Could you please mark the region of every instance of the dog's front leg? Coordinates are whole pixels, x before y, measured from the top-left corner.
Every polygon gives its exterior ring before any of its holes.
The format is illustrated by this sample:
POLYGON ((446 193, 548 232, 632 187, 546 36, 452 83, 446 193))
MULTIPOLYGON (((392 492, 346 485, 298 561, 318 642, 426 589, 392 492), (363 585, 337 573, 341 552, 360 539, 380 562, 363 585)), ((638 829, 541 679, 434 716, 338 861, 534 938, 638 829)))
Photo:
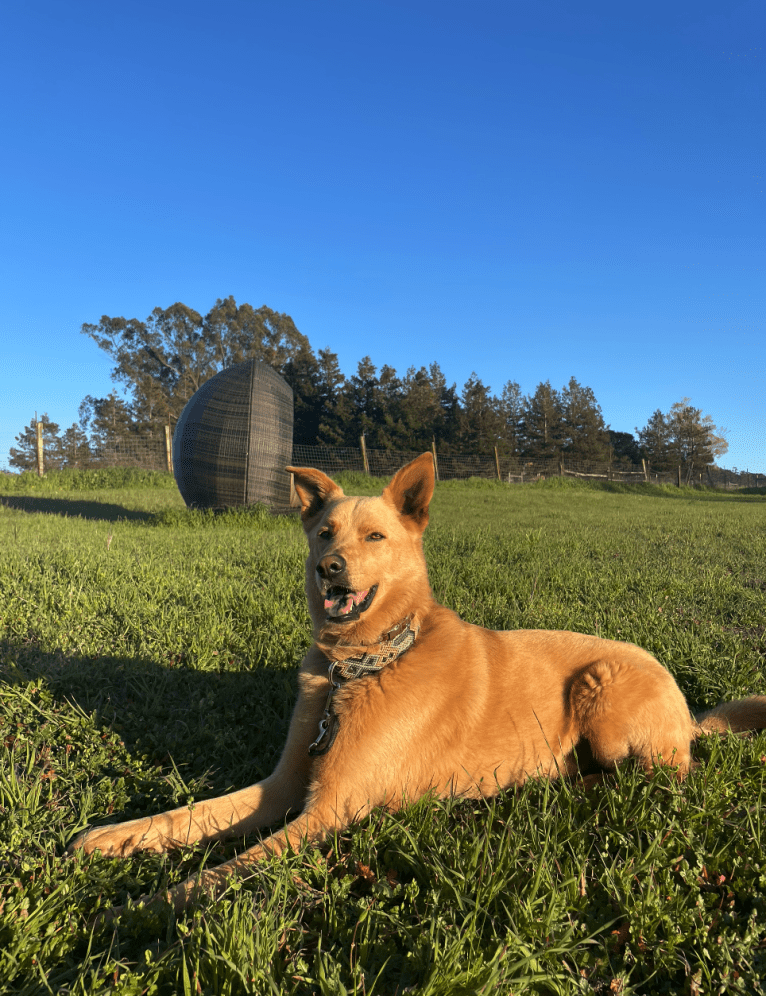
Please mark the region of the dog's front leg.
POLYGON ((298 850, 304 843, 321 840, 336 830, 340 830, 368 814, 376 805, 385 804, 393 805, 393 796, 379 793, 363 780, 356 782, 347 774, 347 764, 337 763, 338 758, 330 755, 316 761, 312 786, 307 796, 306 810, 277 832, 223 864, 191 877, 165 895, 178 914, 189 905, 203 896, 214 898, 222 893, 231 878, 246 881, 257 876, 257 864, 265 858, 281 854, 287 850, 298 850))
POLYGON ((234 858, 214 868, 207 869, 189 878, 164 895, 179 916, 191 905, 204 897, 212 899, 223 893, 231 879, 245 881, 255 878, 258 872, 257 865, 262 859, 280 854, 288 848, 298 850, 304 842, 321 839, 334 829, 340 829, 343 824, 330 818, 321 819, 312 813, 305 813, 288 823, 283 830, 241 853, 234 858))
POLYGON ((246 836, 259 828, 284 819, 289 812, 298 811, 303 807, 312 761, 308 754, 308 745, 314 740, 326 698, 328 680, 311 673, 301 675, 299 696, 291 721, 286 744, 277 767, 269 777, 249 787, 221 797, 152 816, 123 823, 94 828, 79 835, 68 848, 69 852, 81 849, 88 853, 98 850, 108 856, 127 856, 142 850, 160 852, 187 845, 235 836, 246 836))

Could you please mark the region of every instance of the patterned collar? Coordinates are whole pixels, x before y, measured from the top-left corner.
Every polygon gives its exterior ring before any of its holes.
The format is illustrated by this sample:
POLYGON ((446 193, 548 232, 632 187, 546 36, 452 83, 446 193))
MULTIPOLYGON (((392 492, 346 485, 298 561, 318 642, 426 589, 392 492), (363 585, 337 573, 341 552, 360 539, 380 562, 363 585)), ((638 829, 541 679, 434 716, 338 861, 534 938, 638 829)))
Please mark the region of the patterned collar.
POLYGON ((411 628, 412 616, 403 620, 395 627, 387 633, 382 635, 375 645, 377 652, 373 654, 366 652, 334 661, 335 668, 334 675, 345 680, 351 680, 378 671, 404 654, 414 644, 419 628, 411 628))
POLYGON ((334 693, 345 682, 376 673, 403 655, 414 643, 418 635, 419 627, 412 628, 412 617, 408 616, 387 633, 383 634, 375 645, 377 652, 373 654, 365 652, 347 657, 340 660, 331 660, 328 669, 330 688, 323 716, 319 724, 319 737, 307 748, 311 757, 325 754, 333 744, 339 728, 339 719, 331 707, 334 693))

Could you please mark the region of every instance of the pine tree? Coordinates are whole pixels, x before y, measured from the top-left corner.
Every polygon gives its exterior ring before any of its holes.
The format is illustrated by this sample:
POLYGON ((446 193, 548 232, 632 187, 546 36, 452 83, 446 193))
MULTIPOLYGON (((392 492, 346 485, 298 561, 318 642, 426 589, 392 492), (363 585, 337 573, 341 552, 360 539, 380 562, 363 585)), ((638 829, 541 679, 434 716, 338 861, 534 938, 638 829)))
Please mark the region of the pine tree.
POLYGON ((345 428, 350 418, 351 409, 347 398, 344 393, 346 381, 339 367, 338 356, 327 347, 318 353, 317 395, 318 429, 315 441, 323 445, 334 446, 346 445, 346 435, 345 428))
POLYGON ((87 468, 91 463, 91 451, 88 437, 77 423, 73 424, 54 440, 54 458, 60 467, 79 469, 87 468))
POLYGON ((514 457, 519 455, 524 411, 524 401, 519 384, 509 380, 503 387, 498 409, 503 423, 503 432, 502 439, 499 449, 504 455, 514 457))
MULTIPOLYGON (((37 423, 33 421, 15 437, 18 447, 10 447, 9 465, 18 468, 23 471, 37 471, 37 423)), ((60 447, 58 437, 59 425, 51 421, 45 412, 39 420, 43 426, 44 470, 61 468, 60 447)))
POLYGON ((433 440, 442 438, 444 426, 444 414, 441 404, 441 398, 443 377, 439 377, 441 372, 433 364, 430 370, 423 367, 417 370, 413 367, 408 370, 401 383, 399 400, 395 409, 396 447, 408 450, 424 450, 430 448, 433 440))
POLYGON ((669 446, 671 438, 671 429, 665 417, 660 409, 656 409, 643 429, 636 428, 637 435, 643 458, 647 460, 651 468, 660 471, 668 469, 672 466, 672 460, 669 453, 669 446))
POLYGON ((503 437, 505 425, 497 399, 491 395, 489 387, 484 385, 476 373, 472 372, 461 393, 460 445, 464 451, 485 454, 491 454, 498 443, 503 437))
POLYGON ((95 398, 89 395, 81 402, 78 411, 80 426, 83 432, 89 432, 93 446, 98 449, 114 445, 118 439, 129 436, 144 435, 153 425, 150 419, 137 419, 132 406, 119 397, 113 390, 106 398, 95 398))
POLYGON ((572 377, 563 389, 560 396, 562 413, 563 451, 578 460, 601 461, 608 458, 608 437, 601 410, 591 388, 580 385, 576 378, 572 377))
POLYGON ((728 448, 724 430, 717 428, 709 415, 703 416, 701 410, 691 406, 689 397, 674 404, 666 415, 658 409, 653 413, 645 427, 637 432, 643 456, 654 470, 665 471, 680 467, 687 478, 692 474, 695 468, 699 470, 714 463, 716 457, 725 453, 728 448))
POLYGON ((524 399, 522 422, 522 435, 523 455, 539 459, 554 457, 561 452, 562 440, 564 434, 562 400, 558 392, 551 385, 549 380, 539 384, 534 394, 524 399))

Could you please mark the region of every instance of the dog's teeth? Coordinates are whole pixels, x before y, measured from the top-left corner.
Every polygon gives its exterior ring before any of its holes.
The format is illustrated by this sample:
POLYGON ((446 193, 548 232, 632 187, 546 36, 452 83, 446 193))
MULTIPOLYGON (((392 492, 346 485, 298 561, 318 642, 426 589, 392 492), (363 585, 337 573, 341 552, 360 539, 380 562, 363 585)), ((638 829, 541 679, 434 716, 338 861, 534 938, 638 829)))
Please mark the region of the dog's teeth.
POLYGON ((370 589, 366 589, 361 591, 353 591, 343 592, 333 596, 325 595, 324 602, 324 607, 328 616, 333 617, 348 615, 368 597, 370 589))

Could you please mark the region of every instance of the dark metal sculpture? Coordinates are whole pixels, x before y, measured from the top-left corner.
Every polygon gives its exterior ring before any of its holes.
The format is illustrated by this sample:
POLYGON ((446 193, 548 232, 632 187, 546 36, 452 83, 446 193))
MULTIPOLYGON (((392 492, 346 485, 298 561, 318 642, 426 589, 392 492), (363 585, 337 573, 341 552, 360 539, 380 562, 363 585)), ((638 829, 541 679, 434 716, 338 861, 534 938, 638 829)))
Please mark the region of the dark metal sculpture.
POLYGON ((203 384, 184 407, 173 435, 173 466, 177 485, 188 507, 223 508, 263 503, 274 509, 288 508, 290 500, 290 478, 284 469, 292 460, 293 412, 293 392, 283 378, 266 363, 253 359, 227 368, 203 384))

